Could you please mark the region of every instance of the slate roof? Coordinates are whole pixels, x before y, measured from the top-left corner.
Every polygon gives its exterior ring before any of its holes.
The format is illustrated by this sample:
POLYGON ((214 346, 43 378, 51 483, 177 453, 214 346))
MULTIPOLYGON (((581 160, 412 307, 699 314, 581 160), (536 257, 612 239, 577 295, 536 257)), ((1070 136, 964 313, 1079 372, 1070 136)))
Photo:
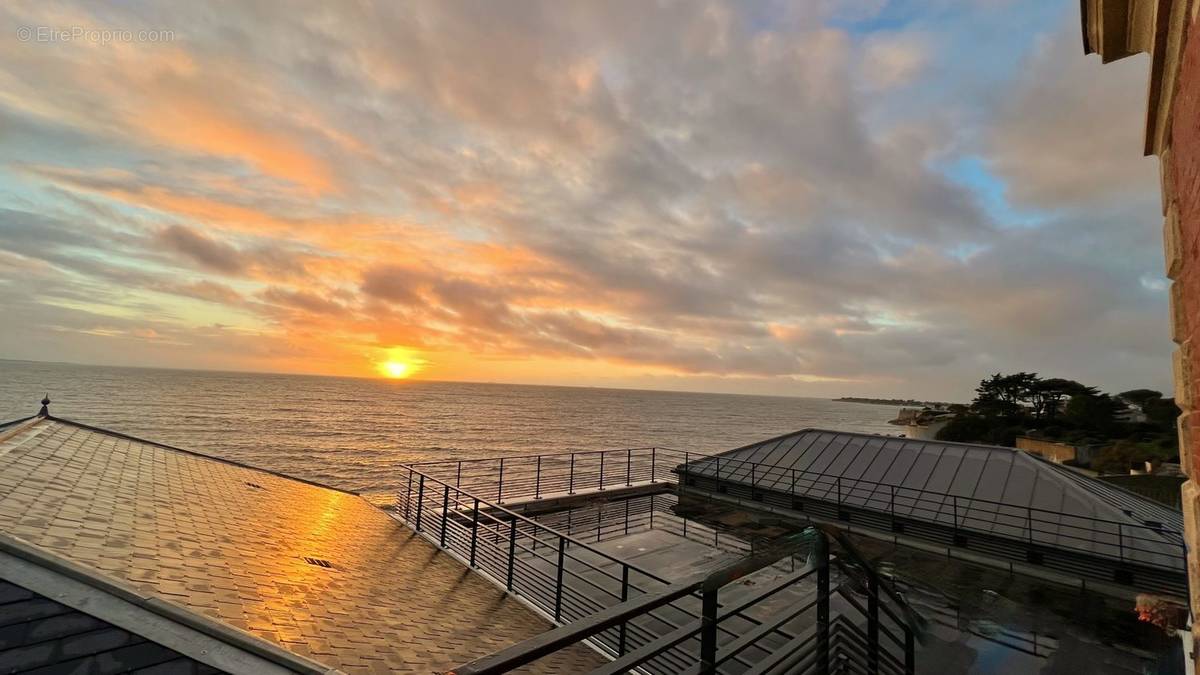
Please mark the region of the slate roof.
POLYGON ((22 672, 37 675, 53 673, 94 673, 101 675, 112 673, 195 675, 208 675, 225 672, 194 660, 175 651, 95 617, 57 602, 47 597, 0 579, 0 673, 22 672))
POLYGON ((796 495, 880 510, 894 509, 897 514, 940 523, 958 523, 980 531, 1019 538, 1032 537, 1038 544, 1069 547, 1114 557, 1121 555, 1120 546, 1129 547, 1133 536, 1144 550, 1133 554, 1140 562, 1178 566, 1181 540, 1173 534, 1159 534, 1154 528, 1183 532, 1181 513, 1115 486, 1011 448, 812 429, 806 429, 728 451, 713 458, 690 463, 690 472, 712 476, 719 470, 722 479, 755 484, 759 489, 792 490, 794 469, 796 495), (1038 522, 1031 536, 1026 521, 1030 512, 1038 522))
MULTIPOLYGON (((170 603, 324 665, 349 672, 442 671, 550 629, 550 623, 405 528, 358 495, 49 416, 0 428, 0 535, 16 538, 102 576, 116 579, 157 602, 170 603)), ((581 645, 536 664, 544 672, 587 671, 605 661, 581 645)))

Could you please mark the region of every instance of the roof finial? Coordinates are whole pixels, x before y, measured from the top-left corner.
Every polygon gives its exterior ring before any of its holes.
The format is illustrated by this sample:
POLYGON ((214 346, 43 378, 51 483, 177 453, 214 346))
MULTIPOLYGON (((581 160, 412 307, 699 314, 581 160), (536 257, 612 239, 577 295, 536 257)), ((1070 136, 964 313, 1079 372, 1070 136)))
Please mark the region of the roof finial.
POLYGON ((42 406, 37 416, 44 417, 49 417, 48 405, 51 403, 47 393, 44 397, 41 402, 42 406))

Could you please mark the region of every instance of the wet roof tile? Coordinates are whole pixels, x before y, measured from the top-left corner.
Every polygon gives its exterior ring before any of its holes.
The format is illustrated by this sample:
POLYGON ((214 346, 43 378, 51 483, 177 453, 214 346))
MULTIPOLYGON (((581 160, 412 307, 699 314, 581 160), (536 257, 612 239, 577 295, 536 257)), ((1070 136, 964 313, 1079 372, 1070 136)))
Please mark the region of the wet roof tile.
MULTIPOLYGON (((125 581, 142 592, 175 602, 330 666, 353 672, 391 669, 439 671, 547 630, 548 622, 403 527, 358 495, 52 418, 0 429, 0 531, 125 581)), ((581 646, 538 665, 551 672, 584 670, 603 661, 581 646)))

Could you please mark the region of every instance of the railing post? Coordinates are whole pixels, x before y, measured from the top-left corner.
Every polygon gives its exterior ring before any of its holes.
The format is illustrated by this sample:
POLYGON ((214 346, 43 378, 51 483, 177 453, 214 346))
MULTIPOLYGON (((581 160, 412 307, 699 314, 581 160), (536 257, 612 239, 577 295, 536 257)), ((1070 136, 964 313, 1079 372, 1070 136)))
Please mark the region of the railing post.
POLYGON ((879 618, 878 614, 879 592, 879 581, 873 570, 867 572, 868 580, 868 661, 869 665, 868 672, 873 674, 879 672, 879 618))
POLYGON ((1119 559, 1122 563, 1124 561, 1123 548, 1123 529, 1122 525, 1119 521, 1117 524, 1118 528, 1118 547, 1119 559))
POLYGON ((632 449, 627 449, 627 460, 626 483, 627 487, 631 486, 632 453, 632 449))
POLYGON ((477 536, 479 517, 479 500, 477 497, 474 501, 474 505, 472 521, 472 536, 470 554, 470 566, 475 567, 477 540, 477 536))
POLYGON ((555 593, 554 619, 557 623, 561 617, 561 612, 565 551, 566 539, 560 535, 558 545, 557 573, 555 593))
POLYGON ((410 467, 408 477, 407 486, 405 494, 405 521, 410 521, 411 512, 412 490, 412 485, 413 471, 410 467))
POLYGON ((717 627, 718 597, 719 587, 710 587, 706 584, 702 592, 701 642, 700 659, 700 674, 705 675, 711 675, 716 673, 717 627))
POLYGON ((537 459, 537 463, 535 483, 535 499, 540 499, 540 484, 542 460, 542 456, 538 454, 537 459))
POLYGON ((574 493, 574 475, 575 461, 576 453, 572 452, 570 458, 569 486, 568 494, 573 495, 574 493))
POLYGON ((605 456, 607 453, 601 450, 600 455, 600 460, 599 483, 599 490, 603 491, 604 487, 604 478, 605 456))
POLYGON ((837 497, 837 504, 840 508, 842 501, 841 482, 841 478, 839 475, 836 479, 837 497))
POLYGON ((504 471, 504 458, 500 458, 499 463, 499 472, 497 492, 497 503, 502 502, 502 495, 504 471))
POLYGON ((957 543, 958 531, 958 513, 957 496, 952 494, 952 513, 954 521, 952 531, 957 543))
POLYGON ((423 473, 420 477, 418 491, 418 498, 416 518, 416 531, 419 532, 422 530, 422 521, 423 501, 425 477, 423 473))
POLYGON ((793 466, 791 469, 791 495, 795 497, 796 491, 796 470, 793 466))
POLYGON ((446 533, 448 514, 448 507, 449 485, 444 486, 441 525, 441 529, 439 537, 439 547, 444 549, 446 544, 446 533))
POLYGON ((459 460, 457 464, 456 479, 456 488, 461 488, 462 461, 463 460, 459 460))
MULTIPOLYGON (((629 565, 623 563, 622 568, 622 577, 621 602, 628 601, 629 573, 629 565)), ((623 621, 620 625, 619 632, 618 655, 621 656, 625 654, 627 635, 627 621, 623 621)))
POLYGON ((825 535, 818 534, 821 539, 813 553, 818 556, 817 595, 817 675, 829 675, 830 669, 830 579, 828 542, 824 539, 825 535))
POLYGON ((751 485, 752 489, 756 487, 756 463, 750 463, 750 469, 751 485))
POLYGON ((896 517, 895 506, 895 485, 889 485, 890 491, 890 502, 889 511, 891 519, 891 523, 892 531, 895 532, 896 517))
POLYGON ((656 447, 651 447, 651 483, 656 483, 656 447))
POLYGON ((906 625, 903 626, 905 635, 905 675, 915 675, 915 642, 913 630, 906 625))
POLYGON ((517 519, 515 516, 510 519, 510 536, 507 567, 506 589, 511 593, 513 589, 513 576, 515 560, 515 553, 517 530, 517 519))

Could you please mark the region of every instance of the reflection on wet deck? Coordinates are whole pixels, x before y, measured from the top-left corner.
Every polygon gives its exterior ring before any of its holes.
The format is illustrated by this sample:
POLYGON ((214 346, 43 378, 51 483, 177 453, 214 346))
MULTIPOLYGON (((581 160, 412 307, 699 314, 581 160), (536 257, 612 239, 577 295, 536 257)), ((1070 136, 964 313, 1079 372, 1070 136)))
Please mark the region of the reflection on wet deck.
MULTIPOLYGON (((853 539, 930 624, 927 640, 918 646, 918 674, 965 673, 984 675, 1024 672, 1105 673, 1177 672, 1162 662, 1166 655, 1179 650, 1178 639, 1136 619, 1132 603, 993 570, 863 537, 853 539)), ((683 578, 698 571, 709 570, 746 555, 799 528, 798 522, 725 504, 661 494, 595 502, 567 510, 537 516, 537 520, 576 537, 599 550, 671 580, 683 578)), ((791 562, 786 560, 747 582, 756 586, 788 572, 791 562)), ((793 601, 810 589, 799 587, 783 601, 793 601)))

